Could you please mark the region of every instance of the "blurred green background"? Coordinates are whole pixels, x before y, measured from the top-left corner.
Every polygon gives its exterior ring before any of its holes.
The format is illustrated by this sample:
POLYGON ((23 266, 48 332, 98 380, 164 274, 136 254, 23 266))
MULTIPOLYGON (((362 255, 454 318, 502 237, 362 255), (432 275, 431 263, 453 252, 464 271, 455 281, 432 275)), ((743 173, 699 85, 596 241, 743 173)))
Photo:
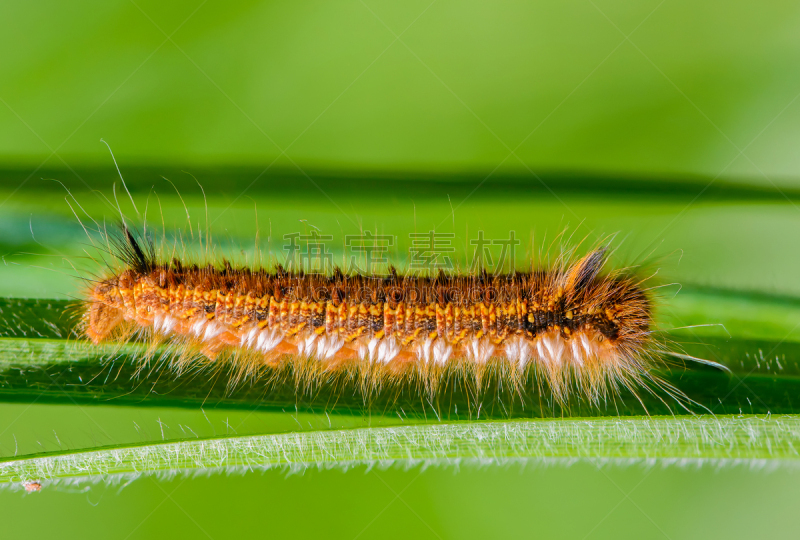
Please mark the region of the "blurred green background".
MULTIPOLYGON (((800 342, 800 239, 796 233, 800 217, 800 4, 787 2, 483 2, 136 2, 5 2, 0 11, 0 296, 68 299, 82 284, 72 276, 98 269, 82 256, 87 240, 73 210, 87 223, 118 220, 114 193, 129 219, 142 222, 125 194, 103 139, 110 144, 139 212, 148 207, 148 222, 171 231, 205 228, 205 211, 221 251, 243 262, 252 257, 256 229, 263 249, 280 258, 284 234, 320 229, 341 246, 344 235, 372 230, 398 237, 391 257, 402 266, 408 252, 410 231, 453 232, 458 261, 464 265, 477 230, 504 239, 512 229, 523 242, 516 261, 521 268, 564 229, 588 245, 615 234, 615 266, 646 260, 664 284, 680 282, 684 289, 666 288, 658 322, 665 328, 701 323, 726 324, 685 334, 689 338, 769 339, 773 343, 800 342)), ((796 470, 751 463, 729 468, 650 468, 582 463, 542 466, 316 472, 286 478, 280 473, 138 482, 126 488, 0 494, 4 525, 11 534, 28 534, 46 514, 64 537, 233 537, 258 527, 278 535, 321 535, 348 538, 493 536, 727 538, 786 535, 795 528, 796 470)), ((186 437, 184 426, 203 435, 280 432, 295 429, 292 415, 263 412, 32 403, 0 404, 0 451, 3 456, 186 437)), ((387 418, 352 417, 337 426, 382 425, 387 418)), ((307 417, 308 429, 330 426, 325 416, 307 417)))
POLYGON ((54 151, 50 165, 109 164, 106 148, 97 143, 102 136, 117 150, 121 163, 268 164, 285 153, 276 166, 454 172, 496 169, 518 173, 548 169, 652 175, 703 175, 794 184, 800 165, 796 144, 800 111, 793 104, 800 87, 799 9, 796 2, 640 1, 497 2, 295 2, 137 2, 5 3, 2 8, 3 29, 0 46, 4 52, 0 144, 4 164, 37 165, 54 151))

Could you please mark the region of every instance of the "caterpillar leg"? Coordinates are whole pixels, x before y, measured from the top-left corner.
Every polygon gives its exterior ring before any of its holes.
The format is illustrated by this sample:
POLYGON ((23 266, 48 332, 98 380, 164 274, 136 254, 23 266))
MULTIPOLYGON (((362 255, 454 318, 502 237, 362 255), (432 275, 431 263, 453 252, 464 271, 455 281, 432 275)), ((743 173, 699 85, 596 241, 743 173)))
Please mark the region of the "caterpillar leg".
POLYGON ((123 311, 100 302, 93 302, 88 313, 88 323, 86 326, 86 334, 91 339, 94 344, 98 344, 108 337, 111 332, 123 321, 123 311))
POLYGON ((287 356, 296 356, 299 352, 297 345, 285 340, 281 340, 277 345, 264 355, 264 364, 273 367, 277 367, 281 362, 281 360, 287 356))
POLYGON ((357 350, 349 347, 341 347, 327 362, 326 371, 335 371, 342 368, 351 363, 357 362, 359 359, 359 355, 357 350))
POLYGON ((385 365, 388 372, 394 375, 400 375, 411 369, 419 360, 418 356, 414 352, 408 351, 401 351, 391 360, 385 365))

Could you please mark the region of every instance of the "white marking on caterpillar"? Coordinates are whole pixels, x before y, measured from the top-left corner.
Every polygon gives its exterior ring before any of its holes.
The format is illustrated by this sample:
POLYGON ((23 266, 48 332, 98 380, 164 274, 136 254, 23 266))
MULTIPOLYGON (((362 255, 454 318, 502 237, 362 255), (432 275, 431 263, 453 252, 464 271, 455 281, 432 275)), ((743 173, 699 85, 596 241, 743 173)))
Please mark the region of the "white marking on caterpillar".
POLYGON ((560 337, 546 334, 542 336, 537 344, 537 349, 542 359, 545 362, 555 366, 559 366, 563 363, 564 343, 560 337), (539 347, 540 343, 543 347, 539 347))
POLYGON ((330 337, 323 337, 318 340, 316 354, 318 358, 326 360, 334 356, 344 345, 344 341, 337 337, 332 336, 330 337))
POLYGON ((224 328, 220 325, 213 322, 208 322, 206 326, 205 332, 202 340, 210 341, 211 340, 224 331, 224 328))
POLYGON ((256 346, 257 349, 265 353, 269 352, 277 346, 282 341, 282 337, 278 330, 270 330, 264 329, 258 336, 256 346))
POLYGON ((376 360, 376 349, 380 341, 378 338, 372 338, 367 345, 368 353, 367 359, 371 361, 371 362, 376 360))
POLYGON ((298 344, 299 354, 303 356, 309 357, 313 356, 315 348, 315 342, 319 336, 314 333, 310 333, 302 342, 298 344))
POLYGON ((422 360, 427 365, 431 363, 431 351, 433 340, 427 337, 421 344, 417 346, 416 353, 418 358, 422 360))
POLYGON ((453 348, 447 342, 442 339, 438 339, 434 345, 433 350, 433 359, 434 363, 441 366, 445 365, 447 361, 453 353, 453 348))
POLYGON ((572 359, 577 366, 583 367, 585 360, 585 356, 583 352, 582 347, 578 340, 572 339, 569 344, 572 357, 572 359))
POLYGON ((207 320, 200 319, 193 323, 191 327, 191 332, 200 339, 205 331, 205 325, 206 327, 207 320))
POLYGON ((252 348, 255 341, 260 331, 260 329, 256 326, 253 327, 241 337, 241 343, 242 347, 252 348))
POLYGON ((157 312, 154 318, 153 325, 154 331, 159 332, 160 332, 165 318, 162 314, 158 313, 157 312))
POLYGON ((524 371, 531 357, 532 350, 527 340, 521 338, 517 338, 512 340, 506 345, 505 352, 509 360, 516 365, 518 370, 524 371))
POLYGON ((393 337, 390 337, 382 340, 378 349, 378 362, 387 363, 396 357, 400 353, 400 349, 396 341, 393 337))
POLYGON ((594 358, 597 355, 595 350, 590 341, 590 339, 585 332, 581 332, 578 337, 578 339, 584 350, 587 358, 588 359, 594 358))
POLYGON ((171 333, 178 321, 174 318, 170 316, 166 316, 162 325, 162 331, 165 335, 171 333))
POLYGON ((495 351, 496 347, 487 339, 473 339, 470 346, 466 347, 467 357, 479 364, 485 364, 491 358, 495 351))

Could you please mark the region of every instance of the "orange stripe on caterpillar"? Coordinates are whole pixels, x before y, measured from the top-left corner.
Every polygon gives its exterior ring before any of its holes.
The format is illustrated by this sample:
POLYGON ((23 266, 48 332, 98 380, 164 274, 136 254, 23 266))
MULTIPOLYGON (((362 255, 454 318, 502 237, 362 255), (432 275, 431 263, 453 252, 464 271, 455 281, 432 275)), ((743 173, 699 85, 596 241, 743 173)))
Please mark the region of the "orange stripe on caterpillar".
POLYGON ((123 320, 167 338, 182 340, 213 360, 226 349, 263 357, 262 365, 277 365, 285 356, 297 356, 315 361, 324 372, 352 368, 369 371, 389 379, 412 372, 422 374, 427 389, 435 388, 440 372, 453 362, 485 366, 491 361, 503 362, 519 381, 528 368, 545 378, 556 400, 564 403, 574 385, 593 402, 622 386, 632 388, 656 381, 650 374, 651 303, 637 278, 601 273, 606 251, 598 249, 570 265, 547 270, 499 275, 415 277, 392 274, 388 277, 350 276, 337 271, 331 276, 288 273, 279 267, 274 273, 263 270, 186 266, 177 262, 157 263, 151 249, 146 255, 129 232, 125 231, 127 269, 96 284, 90 292, 84 319, 84 333, 96 344, 108 338, 123 320))

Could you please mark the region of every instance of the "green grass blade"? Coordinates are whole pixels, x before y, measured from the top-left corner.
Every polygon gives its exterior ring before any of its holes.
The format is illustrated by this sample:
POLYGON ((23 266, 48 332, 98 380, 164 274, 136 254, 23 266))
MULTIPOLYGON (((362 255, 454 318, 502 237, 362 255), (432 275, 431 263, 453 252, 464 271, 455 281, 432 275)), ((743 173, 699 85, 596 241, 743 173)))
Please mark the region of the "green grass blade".
MULTIPOLYGON (((337 410, 363 410, 365 403, 352 388, 345 385, 332 392, 323 388, 311 393, 298 395, 291 380, 270 386, 258 382, 229 391, 226 375, 202 372, 177 377, 154 364, 153 368, 138 372, 143 345, 136 344, 95 346, 75 337, 75 319, 65 314, 71 304, 64 301, 0 299, 0 401, 180 406, 195 408, 202 405, 243 408, 263 407, 280 409, 327 410, 336 405, 337 410)), ((664 378, 700 405, 694 411, 720 414, 790 414, 795 412, 792 396, 800 395, 800 344, 791 331, 799 312, 793 300, 721 290, 690 289, 673 305, 662 326, 708 321, 749 328, 749 339, 730 339, 722 326, 677 330, 665 334, 690 355, 719 362, 731 368, 731 374, 696 364, 663 371, 664 378)), ((623 395, 621 401, 604 403, 600 408, 575 400, 562 408, 535 395, 519 401, 490 391, 479 402, 472 397, 455 393, 435 403, 426 402, 411 390, 398 397, 386 396, 371 403, 372 411, 393 413, 398 410, 407 418, 438 416, 446 420, 485 418, 665 414, 682 412, 669 398, 665 404, 656 396, 642 394, 642 404, 633 395, 623 395)))
POLYGON ((232 472, 284 467, 294 468, 428 463, 437 464, 463 460, 487 463, 542 459, 591 459, 670 463, 692 459, 700 463, 733 463, 742 460, 779 460, 800 464, 800 417, 704 417, 676 417, 577 419, 445 424, 324 431, 186 441, 139 446, 110 448, 83 452, 43 455, 0 463, 0 485, 15 486, 34 481, 43 483, 77 479, 114 482, 133 476, 175 472, 232 472))

